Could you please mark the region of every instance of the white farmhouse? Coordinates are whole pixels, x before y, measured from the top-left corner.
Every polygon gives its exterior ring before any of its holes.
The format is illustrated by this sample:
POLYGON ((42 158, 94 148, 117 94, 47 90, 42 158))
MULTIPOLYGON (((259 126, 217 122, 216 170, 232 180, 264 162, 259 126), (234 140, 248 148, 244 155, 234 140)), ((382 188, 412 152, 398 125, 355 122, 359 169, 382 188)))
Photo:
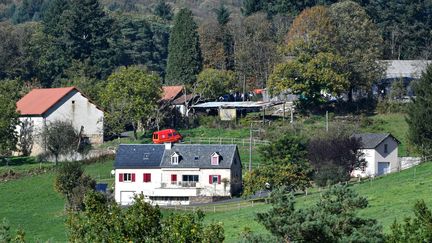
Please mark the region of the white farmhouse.
POLYGON ((400 166, 398 160, 398 146, 400 143, 396 138, 389 133, 380 134, 368 133, 362 134, 354 134, 353 137, 361 139, 362 145, 361 151, 363 154, 363 158, 367 161, 367 166, 362 170, 357 170, 353 171, 352 175, 356 177, 371 177, 378 176, 392 172, 396 172, 400 170, 400 166))
POLYGON ((115 167, 115 200, 122 205, 127 205, 132 203, 135 194, 143 194, 146 201, 161 205, 182 205, 209 202, 237 195, 241 192, 242 182, 242 166, 236 145, 218 145, 176 144, 168 143, 164 144, 158 144, 120 145, 116 154, 115 167))
POLYGON ((17 109, 20 114, 20 120, 23 121, 27 119, 33 124, 34 139, 34 143, 32 151, 32 155, 36 155, 45 152, 39 135, 43 127, 51 122, 59 120, 71 122, 71 123, 77 131, 81 131, 85 138, 88 138, 89 142, 93 144, 98 144, 103 143, 103 121, 104 115, 103 111, 99 108, 88 98, 75 87, 68 87, 64 88, 54 88, 34 89, 17 102, 17 109))

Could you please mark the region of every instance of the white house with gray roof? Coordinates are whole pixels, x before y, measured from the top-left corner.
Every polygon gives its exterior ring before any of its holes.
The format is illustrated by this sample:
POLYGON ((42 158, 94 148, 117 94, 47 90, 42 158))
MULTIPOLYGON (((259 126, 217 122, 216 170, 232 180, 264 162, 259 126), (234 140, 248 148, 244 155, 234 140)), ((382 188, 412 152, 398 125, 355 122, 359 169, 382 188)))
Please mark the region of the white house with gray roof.
POLYGON ((147 202, 160 205, 184 205, 198 203, 209 202, 237 195, 241 192, 242 182, 242 165, 236 145, 224 145, 174 144, 121 144, 117 150, 115 162, 115 200, 122 205, 127 205, 133 203, 134 194, 143 194, 147 202))
POLYGON ((365 168, 353 171, 352 176, 359 177, 373 177, 378 176, 389 173, 399 171, 400 169, 400 165, 398 159, 398 146, 400 143, 394 136, 389 133, 378 134, 372 133, 365 133, 363 134, 354 134, 353 137, 361 139, 362 144, 361 151, 364 155, 362 157, 366 160, 367 164, 365 168))

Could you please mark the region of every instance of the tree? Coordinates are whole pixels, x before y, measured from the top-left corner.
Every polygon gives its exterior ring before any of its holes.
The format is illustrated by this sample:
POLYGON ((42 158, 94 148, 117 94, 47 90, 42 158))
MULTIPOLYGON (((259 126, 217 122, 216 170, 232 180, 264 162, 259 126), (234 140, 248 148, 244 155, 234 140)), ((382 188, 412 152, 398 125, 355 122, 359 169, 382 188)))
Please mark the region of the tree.
POLYGON ((339 134, 332 132, 334 133, 328 133, 323 136, 316 137, 310 140, 308 144, 308 158, 315 171, 314 180, 315 183, 320 186, 325 186, 347 181, 351 178, 351 172, 356 169, 366 168, 366 161, 362 157, 363 153, 359 151, 362 146, 361 140, 356 138, 341 134, 339 134))
POLYGON ((89 77, 105 78, 111 73, 115 56, 110 43, 113 34, 112 29, 113 21, 104 11, 98 0, 80 0, 78 1, 72 1, 69 9, 63 13, 64 20, 60 22, 63 29, 63 34, 61 39, 67 47, 68 55, 75 59, 86 63, 88 67, 87 72, 89 77))
POLYGON ((169 84, 183 84, 192 85, 196 79, 196 75, 202 70, 202 59, 199 38, 197 31, 197 26, 193 18, 192 12, 188 9, 182 8, 175 17, 169 41, 167 67, 167 74, 166 79, 169 84))
POLYGON ((277 65, 270 77, 268 86, 271 94, 279 94, 288 92, 301 95, 301 101, 304 107, 308 107, 316 105, 323 101, 322 92, 336 96, 338 96, 350 86, 348 80, 349 74, 344 69, 347 64, 346 60, 340 56, 327 52, 320 52, 313 56, 302 54, 294 59, 277 65))
POLYGON ((11 98, 9 93, 4 92, 0 88, 0 158, 10 155, 16 148, 17 138, 16 127, 19 123, 19 118, 18 120, 19 115, 16 110, 16 105, 15 101, 11 98))
POLYGON ((288 191, 303 190, 310 186, 311 176, 311 171, 310 166, 306 158, 306 141, 300 138, 290 135, 286 135, 266 146, 262 147, 260 150, 261 157, 266 159, 260 167, 245 175, 244 180, 244 189, 243 195, 248 196, 253 194, 257 191, 265 189, 283 187, 288 191))
POLYGON ((140 124, 142 124, 157 107, 162 93, 160 80, 156 75, 150 74, 148 72, 137 67, 122 67, 115 73, 111 74, 108 78, 108 84, 101 94, 101 104, 106 108, 107 112, 105 117, 107 126, 112 134, 119 134, 124 131, 126 125, 131 125, 133 129, 135 139, 137 139, 137 130, 140 124))
POLYGON ((33 145, 33 136, 34 132, 33 128, 34 124, 32 124, 32 122, 30 118, 26 118, 26 119, 20 121, 20 126, 18 141, 17 145, 19 150, 22 154, 24 156, 29 156, 31 153, 33 145))
POLYGON ((172 20, 173 15, 171 6, 164 1, 159 1, 155 8, 154 7, 154 11, 153 11, 155 15, 161 17, 161 18, 169 21, 172 20))
POLYGON ((399 78, 401 79, 394 80, 391 86, 390 97, 390 99, 396 100, 400 100, 401 99, 406 95, 407 91, 405 87, 403 78, 399 78))
POLYGON ((84 195, 89 191, 94 190, 96 182, 88 176, 84 175, 84 171, 80 162, 64 162, 60 167, 56 176, 54 186, 56 190, 67 198, 68 207, 74 211, 80 211, 84 209, 84 195))
POLYGON ((257 221, 264 225, 267 230, 268 230, 281 241, 292 242, 370 242, 384 242, 384 237, 381 226, 379 226, 376 220, 370 219, 365 219, 357 216, 357 211, 367 207, 368 203, 367 199, 358 195, 346 186, 337 185, 326 191, 315 205, 300 209, 295 209, 295 198, 291 193, 287 193, 283 187, 271 193, 271 200, 273 207, 267 212, 257 214, 257 221))
POLYGON ((218 8, 214 10, 215 12, 217 21, 219 25, 224 26, 230 21, 230 14, 231 14, 229 10, 222 4, 218 8))
POLYGON ((414 211, 415 218, 406 217, 403 223, 399 223, 395 220, 391 227, 391 233, 387 237, 387 242, 392 243, 415 242, 432 242, 432 213, 423 200, 415 202, 414 211))
POLYGON ((327 7, 323 6, 315 6, 301 12, 294 20, 286 36, 285 41, 287 45, 285 51, 294 56, 300 55, 306 53, 313 56, 320 52, 328 52, 332 50, 332 43, 334 42, 335 24, 332 22, 331 13, 327 7))
POLYGON ((432 103, 432 65, 429 65, 426 70, 418 81, 414 83, 413 88, 416 96, 408 106, 407 113, 407 122, 409 126, 408 135, 410 142, 414 145, 421 151, 425 154, 430 154, 432 151, 432 109, 431 111, 432 103))
POLYGON ((194 84, 193 93, 203 98, 210 99, 216 99, 222 95, 226 94, 235 89, 237 84, 237 80, 234 72, 230 71, 219 70, 213 69, 204 69, 198 76, 196 83, 194 84))
POLYGON ((41 139, 42 143, 48 154, 55 157, 55 164, 58 165, 58 159, 60 155, 66 155, 78 150, 79 142, 79 137, 78 133, 70 122, 57 120, 52 122, 47 123, 43 128, 41 134, 41 139))
POLYGON ((372 82, 379 80, 383 73, 384 69, 378 61, 382 55, 382 38, 376 26, 367 14, 365 10, 357 3, 350 1, 344 1, 333 4, 330 9, 332 20, 335 25, 336 30, 334 46, 336 53, 343 57, 347 60, 346 72, 350 72, 349 81, 350 84, 348 89, 349 99, 352 100, 352 93, 354 89, 370 91, 372 82))
POLYGON ((163 225, 164 225, 162 235, 163 242, 212 242, 221 243, 224 239, 223 228, 221 224, 213 223, 206 227, 203 223, 204 215, 200 210, 196 213, 172 214, 165 219, 163 225), (213 237, 215 238, 208 238, 213 237))

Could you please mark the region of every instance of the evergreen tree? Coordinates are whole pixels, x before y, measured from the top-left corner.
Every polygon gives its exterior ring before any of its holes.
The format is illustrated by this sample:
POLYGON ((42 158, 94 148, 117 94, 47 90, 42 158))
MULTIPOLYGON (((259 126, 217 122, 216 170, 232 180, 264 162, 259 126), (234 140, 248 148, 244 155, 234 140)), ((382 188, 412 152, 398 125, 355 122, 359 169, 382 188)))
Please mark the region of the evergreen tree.
POLYGON ((384 238, 381 226, 373 219, 367 219, 357 216, 357 211, 367 207, 368 203, 367 199, 360 196, 346 186, 342 186, 338 185, 333 187, 328 191, 322 194, 321 198, 315 205, 300 209, 295 209, 295 199, 293 195, 287 193, 282 187, 271 194, 271 199, 273 207, 267 212, 263 213, 258 213, 257 220, 267 228, 274 236, 278 237, 278 242, 311 242, 322 243, 345 242, 384 242, 384 238))
POLYGON ((243 15, 246 16, 248 16, 263 9, 263 4, 264 4, 262 0, 244 0, 243 2, 243 6, 241 10, 243 15))
POLYGON ((70 5, 68 0, 52 0, 49 4, 42 20, 44 33, 51 35, 55 37, 59 37, 62 35, 63 29, 63 18, 62 18, 64 11, 69 9, 70 5))
POLYGON ((110 40, 112 37, 112 19, 105 14, 98 0, 78 0, 76 1, 71 1, 71 5, 70 10, 65 13, 64 32, 63 39, 65 42, 69 54, 72 58, 85 63, 88 69, 87 74, 94 77, 103 78, 110 74, 113 67, 113 63, 115 56, 110 45, 110 40))
POLYGON ((197 26, 193 18, 192 12, 188 9, 183 8, 179 12, 174 19, 174 23, 170 37, 168 50, 167 73, 166 80, 171 84, 185 84, 192 85, 196 79, 196 75, 202 70, 202 59, 198 33, 197 30, 197 26))
POLYGON ((227 8, 226 8, 222 3, 218 9, 215 9, 216 17, 219 24, 219 25, 224 26, 230 21, 230 14, 231 14, 227 8))
POLYGON ((432 65, 429 65, 426 71, 418 81, 414 83, 413 89, 416 95, 415 97, 409 105, 408 112, 407 120, 409 127, 408 136, 412 144, 416 145, 423 153, 431 154, 432 150, 432 65))
POLYGON ((157 16, 161 17, 163 19, 168 20, 172 20, 173 15, 171 6, 163 1, 159 1, 154 10, 154 14, 157 16))

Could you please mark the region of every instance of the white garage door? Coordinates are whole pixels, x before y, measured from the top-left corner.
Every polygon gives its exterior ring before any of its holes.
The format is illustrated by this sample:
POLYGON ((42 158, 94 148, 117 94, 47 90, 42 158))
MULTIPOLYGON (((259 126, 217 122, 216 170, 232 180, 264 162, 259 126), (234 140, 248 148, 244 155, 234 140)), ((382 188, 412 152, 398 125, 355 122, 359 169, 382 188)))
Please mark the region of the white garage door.
POLYGON ((128 205, 132 204, 134 196, 134 192, 130 191, 121 191, 120 194, 120 199, 121 205, 128 205))

